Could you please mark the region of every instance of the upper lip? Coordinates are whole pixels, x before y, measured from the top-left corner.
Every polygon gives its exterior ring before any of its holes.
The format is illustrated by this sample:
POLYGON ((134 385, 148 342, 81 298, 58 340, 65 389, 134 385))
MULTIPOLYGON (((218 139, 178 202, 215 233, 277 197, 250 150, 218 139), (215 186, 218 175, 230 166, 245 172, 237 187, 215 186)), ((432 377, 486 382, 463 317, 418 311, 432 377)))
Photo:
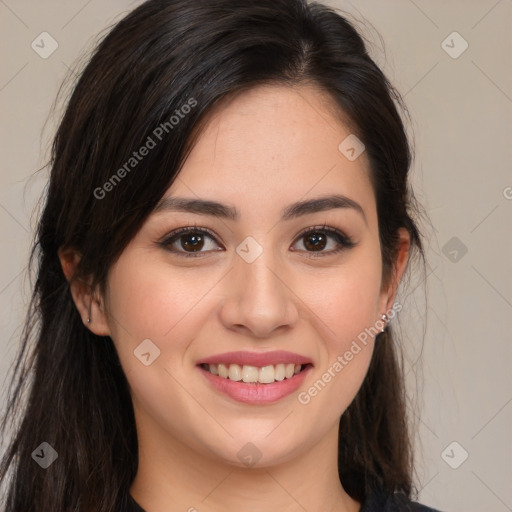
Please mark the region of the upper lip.
POLYGON ((258 352, 238 351, 234 351, 210 356, 202 359, 197 362, 198 365, 205 364, 237 364, 241 366, 246 365, 261 367, 271 365, 276 365, 282 363, 287 364, 291 363, 298 364, 312 364, 310 359, 302 355, 287 351, 258 352))

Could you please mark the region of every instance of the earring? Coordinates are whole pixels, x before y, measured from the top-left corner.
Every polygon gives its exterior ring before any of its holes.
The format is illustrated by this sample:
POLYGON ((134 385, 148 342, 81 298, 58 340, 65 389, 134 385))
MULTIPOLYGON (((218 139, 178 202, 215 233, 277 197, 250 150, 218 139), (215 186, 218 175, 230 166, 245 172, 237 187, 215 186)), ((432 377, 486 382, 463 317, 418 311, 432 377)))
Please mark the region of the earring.
POLYGON ((387 325, 386 325, 388 320, 388 316, 386 314, 382 314, 381 317, 381 318, 384 323, 384 325, 381 330, 381 333, 384 333, 387 325))
POLYGON ((91 304, 89 307, 88 316, 87 323, 90 323, 91 321, 91 304))

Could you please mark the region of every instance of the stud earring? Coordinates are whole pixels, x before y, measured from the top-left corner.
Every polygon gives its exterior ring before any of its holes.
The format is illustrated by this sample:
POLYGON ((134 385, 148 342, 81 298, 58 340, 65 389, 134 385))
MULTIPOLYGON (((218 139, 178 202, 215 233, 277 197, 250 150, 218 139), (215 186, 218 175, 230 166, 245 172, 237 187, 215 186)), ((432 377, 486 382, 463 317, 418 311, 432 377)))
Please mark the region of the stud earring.
POLYGON ((381 330, 381 333, 384 333, 387 326, 388 316, 386 314, 382 314, 381 317, 381 318, 384 323, 384 324, 381 330))

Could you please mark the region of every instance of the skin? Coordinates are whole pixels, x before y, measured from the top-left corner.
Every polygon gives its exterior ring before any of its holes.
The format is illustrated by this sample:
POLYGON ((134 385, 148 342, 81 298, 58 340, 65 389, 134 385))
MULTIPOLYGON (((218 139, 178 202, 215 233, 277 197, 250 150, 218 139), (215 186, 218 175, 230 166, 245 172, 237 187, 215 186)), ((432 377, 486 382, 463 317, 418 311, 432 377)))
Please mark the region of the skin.
MULTIPOLYGON (((71 285, 73 297, 86 326, 97 334, 112 337, 131 388, 139 443, 139 469, 130 493, 149 512, 181 510, 257 512, 270 509, 291 512, 359 511, 361 505, 344 491, 337 473, 338 420, 358 392, 368 369, 374 343, 373 339, 306 405, 297 402, 297 394, 308 389, 341 356, 364 329, 374 325, 393 305, 397 286, 408 261, 409 238, 405 229, 400 231, 401 239, 393 276, 383 287, 376 205, 365 152, 353 162, 342 156, 337 145, 351 133, 336 114, 331 100, 314 86, 289 87, 258 86, 224 103, 212 116, 176 180, 164 195, 211 199, 237 208, 241 218, 237 221, 190 213, 162 211, 151 215, 110 270, 105 297, 75 282, 71 285), (271 405, 241 404, 213 389, 196 368, 196 360, 226 351, 243 350, 263 352, 282 349, 306 355, 315 365, 298 391, 271 405), (188 258, 159 246, 157 242, 176 229, 190 224, 211 229, 216 239, 205 238, 202 258, 188 258), (365 216, 350 208, 338 208, 281 221, 281 210, 291 203, 334 193, 343 194, 361 205, 365 216), (321 255, 306 246, 308 237, 297 237, 303 229, 324 224, 347 234, 357 245, 329 255, 339 244, 330 235, 321 255), (132 353, 147 337, 161 349, 160 357, 146 367, 132 353), (250 235, 263 247, 262 255, 249 264, 234 250, 250 235), (236 454, 249 441, 261 452, 261 459, 251 468, 243 464, 236 454)), ((65 274, 70 279, 80 256, 72 251, 59 252, 65 274)), ((173 248, 186 252, 178 239, 173 248)))

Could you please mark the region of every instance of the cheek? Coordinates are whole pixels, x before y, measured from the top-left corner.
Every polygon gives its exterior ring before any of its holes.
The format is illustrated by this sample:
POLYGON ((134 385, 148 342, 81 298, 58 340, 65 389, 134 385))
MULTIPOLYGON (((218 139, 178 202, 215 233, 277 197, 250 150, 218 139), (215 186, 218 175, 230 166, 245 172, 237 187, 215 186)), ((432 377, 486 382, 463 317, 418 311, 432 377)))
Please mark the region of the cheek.
POLYGON ((346 265, 341 266, 322 275, 316 275, 314 281, 305 281, 309 284, 303 286, 303 296, 309 311, 307 321, 315 326, 314 330, 322 340, 322 350, 318 352, 319 362, 320 381, 316 388, 311 390, 311 397, 320 391, 324 385, 330 389, 318 402, 319 407, 329 407, 328 400, 336 395, 337 412, 342 412, 348 405, 356 393, 366 374, 372 355, 374 338, 379 330, 374 327, 380 316, 379 308, 381 275, 380 253, 377 246, 375 250, 361 251, 348 260, 346 265))
POLYGON ((308 414, 322 416, 322 422, 329 424, 337 421, 355 397, 366 375, 373 352, 375 332, 375 323, 378 318, 378 309, 380 285, 380 273, 370 268, 347 268, 336 274, 338 279, 326 278, 318 281, 314 291, 309 291, 309 298, 313 314, 308 319, 315 327, 315 331, 322 340, 322 349, 318 353, 319 364, 316 369, 315 377, 298 396, 299 403, 308 414))
POLYGON ((134 403, 140 410, 144 410, 158 422, 165 425, 179 438, 186 439, 191 435, 186 426, 194 423, 193 418, 202 413, 201 409, 188 393, 183 392, 187 376, 184 366, 191 363, 186 358, 189 354, 188 349, 194 339, 198 338, 207 320, 211 305, 207 293, 218 279, 201 275, 197 269, 178 269, 158 263, 136 259, 121 258, 111 271, 109 279, 109 311, 111 318, 112 337, 131 390, 134 403), (182 421, 177 421, 171 412, 179 410, 182 421), (149 352, 149 365, 144 355, 149 352), (145 343, 145 349, 140 351, 141 343, 145 343))
POLYGON ((185 347, 194 336, 204 322, 200 317, 205 314, 202 299, 212 285, 208 279, 193 274, 194 270, 173 269, 167 266, 137 259, 121 258, 111 270, 109 281, 108 309, 112 336, 123 365, 127 373, 140 366, 140 361, 134 357, 134 353, 143 341, 149 339, 157 347, 160 353, 151 366, 162 366, 166 360, 176 364, 183 354, 185 347))
POLYGON ((304 281, 302 297, 314 314, 326 335, 325 340, 331 340, 330 344, 341 349, 345 344, 367 328, 374 325, 379 316, 381 272, 380 261, 374 254, 369 251, 365 254, 361 253, 350 260, 350 262, 336 269, 331 269, 323 275, 316 273, 314 278, 304 281))

